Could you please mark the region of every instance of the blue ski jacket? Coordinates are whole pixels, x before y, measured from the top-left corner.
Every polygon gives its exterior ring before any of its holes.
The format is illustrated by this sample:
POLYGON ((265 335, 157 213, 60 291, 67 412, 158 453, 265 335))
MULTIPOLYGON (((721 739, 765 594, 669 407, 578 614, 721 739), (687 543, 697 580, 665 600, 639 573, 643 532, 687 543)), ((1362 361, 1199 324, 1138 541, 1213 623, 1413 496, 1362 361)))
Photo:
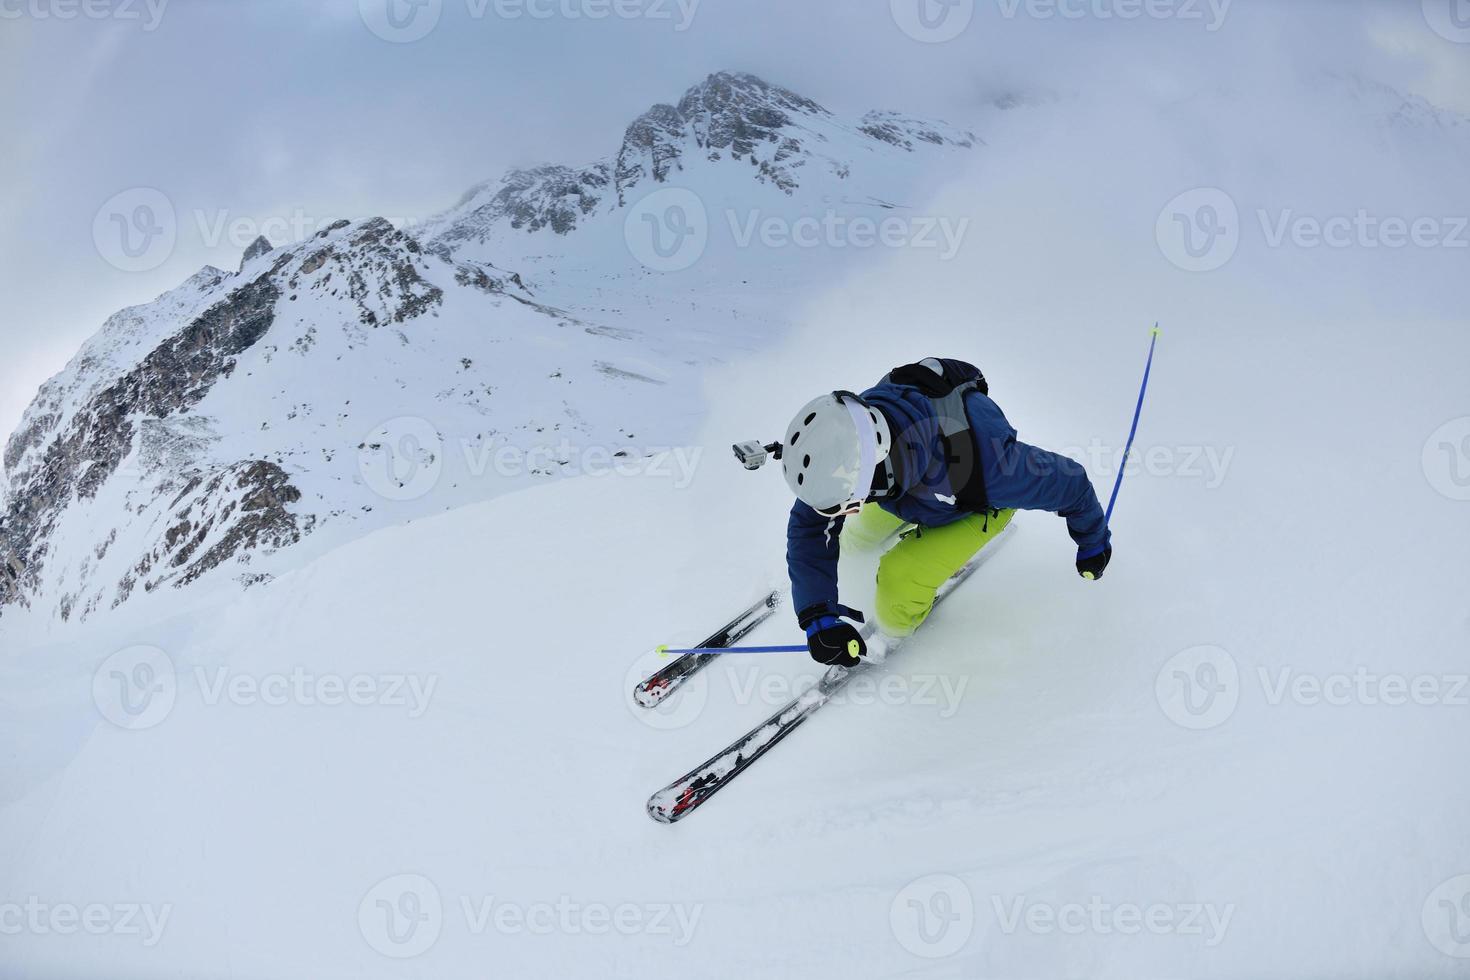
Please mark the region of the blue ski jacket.
MULTIPOLYGON (((1077 546, 1077 561, 1094 556, 1110 547, 1110 535, 1103 510, 1084 467, 1072 459, 1020 442, 1014 430, 995 401, 976 389, 965 396, 965 408, 983 472, 985 488, 992 508, 1051 511, 1066 519, 1069 534, 1077 546)), ((969 514, 957 500, 949 479, 948 466, 938 450, 939 429, 932 401, 915 387, 882 382, 860 396, 885 414, 893 436, 898 489, 876 504, 906 522, 925 527, 938 527, 957 521, 969 514)), ((799 499, 791 510, 788 525, 787 560, 792 589, 792 608, 803 623, 819 615, 838 615, 838 544, 844 518, 826 519, 799 499)))

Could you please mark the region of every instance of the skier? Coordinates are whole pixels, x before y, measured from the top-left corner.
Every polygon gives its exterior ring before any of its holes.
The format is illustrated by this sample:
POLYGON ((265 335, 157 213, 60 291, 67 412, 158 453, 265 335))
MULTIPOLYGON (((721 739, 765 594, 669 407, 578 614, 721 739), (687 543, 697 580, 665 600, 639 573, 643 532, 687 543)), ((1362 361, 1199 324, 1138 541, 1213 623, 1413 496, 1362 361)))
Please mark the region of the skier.
POLYGON ((794 606, 812 657, 820 664, 854 666, 867 650, 861 635, 848 619, 862 620, 862 615, 838 602, 839 538, 857 546, 874 547, 902 528, 909 528, 880 561, 877 578, 876 623, 885 634, 900 638, 913 632, 929 614, 940 586, 1004 529, 1018 509, 1051 511, 1063 517, 1076 547, 1077 573, 1090 581, 1101 577, 1111 558, 1110 532, 1096 493, 1083 467, 1071 459, 1022 443, 990 393, 980 369, 954 359, 927 358, 895 369, 861 396, 845 390, 822 395, 801 408, 788 427, 781 457, 785 479, 797 497, 789 518, 787 556, 794 606))

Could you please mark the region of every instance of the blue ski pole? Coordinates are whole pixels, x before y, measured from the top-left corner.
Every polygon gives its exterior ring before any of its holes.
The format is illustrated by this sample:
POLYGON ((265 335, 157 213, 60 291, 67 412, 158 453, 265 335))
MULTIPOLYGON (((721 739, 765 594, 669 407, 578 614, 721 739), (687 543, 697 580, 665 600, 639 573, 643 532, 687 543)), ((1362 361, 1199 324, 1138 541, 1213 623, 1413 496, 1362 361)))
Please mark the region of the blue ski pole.
POLYGON ((804 652, 808 650, 808 645, 763 646, 725 647, 703 647, 676 649, 665 646, 658 647, 657 652, 662 656, 690 654, 772 653, 804 652))
POLYGON ((1137 430, 1145 395, 1147 389, 1155 347, 1161 331, 1156 321, 1151 333, 1151 342, 1142 383, 1138 397, 1130 431, 1117 478, 1105 513, 1105 521, 1110 527, 1111 517, 1120 489, 1137 430))

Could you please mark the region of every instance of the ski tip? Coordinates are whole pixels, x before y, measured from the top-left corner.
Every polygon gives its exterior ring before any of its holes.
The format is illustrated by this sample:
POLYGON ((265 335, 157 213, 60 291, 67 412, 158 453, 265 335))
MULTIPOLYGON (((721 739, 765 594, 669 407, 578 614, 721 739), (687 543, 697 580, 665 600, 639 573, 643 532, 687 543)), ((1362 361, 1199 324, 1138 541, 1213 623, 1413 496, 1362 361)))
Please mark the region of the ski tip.
POLYGON ((677 817, 664 807, 656 795, 647 801, 646 810, 651 819, 658 823, 668 825, 674 823, 677 817))
POLYGON ((658 705, 664 698, 668 692, 668 684, 658 684, 650 685, 646 682, 636 686, 633 690, 633 696, 636 703, 641 707, 650 709, 658 705))
POLYGON ((665 824, 672 824, 686 816, 701 804, 714 790, 703 794, 696 788, 703 778, 691 782, 687 779, 658 791, 647 801, 646 810, 651 818, 657 822, 665 824))

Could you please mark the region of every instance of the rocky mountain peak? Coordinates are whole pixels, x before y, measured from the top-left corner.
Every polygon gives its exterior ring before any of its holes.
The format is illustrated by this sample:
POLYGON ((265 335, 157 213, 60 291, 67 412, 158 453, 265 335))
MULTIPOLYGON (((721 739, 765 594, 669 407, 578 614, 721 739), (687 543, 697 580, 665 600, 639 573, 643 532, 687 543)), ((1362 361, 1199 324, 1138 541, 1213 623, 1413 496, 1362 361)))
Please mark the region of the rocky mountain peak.
MULTIPOLYGON (((718 160, 726 155, 735 160, 751 159, 761 145, 775 146, 774 156, 800 152, 800 141, 781 132, 794 124, 794 117, 830 117, 830 113, 819 104, 748 73, 718 72, 686 91, 677 106, 657 104, 629 125, 614 169, 619 205, 627 204, 626 192, 648 178, 661 183, 677 168, 687 148, 703 149, 710 160, 718 160)), ((789 191, 786 174, 768 170, 761 174, 789 191)))
POLYGON ((630 123, 615 157, 578 168, 556 165, 511 171, 499 181, 475 186, 448 212, 430 220, 422 231, 427 247, 452 251, 467 242, 482 242, 501 228, 534 233, 548 228, 557 235, 569 235, 591 214, 625 208, 654 185, 674 181, 697 161, 745 163, 753 179, 792 195, 802 184, 805 174, 825 173, 846 180, 854 152, 872 148, 872 140, 908 153, 929 146, 973 147, 974 135, 937 122, 928 122, 890 112, 874 112, 850 123, 839 119, 819 103, 748 73, 722 71, 710 75, 682 95, 677 104, 658 103, 630 123))
POLYGON ((821 116, 831 116, 826 109, 814 101, 747 73, 719 72, 710 75, 701 83, 688 89, 678 104, 678 110, 685 119, 695 123, 702 119, 714 124, 733 124, 740 120, 756 126, 777 127, 790 121, 787 113, 821 116))
POLYGON ((260 235, 244 250, 239 268, 242 272, 246 264, 254 259, 273 250, 274 246, 265 235, 260 235))

